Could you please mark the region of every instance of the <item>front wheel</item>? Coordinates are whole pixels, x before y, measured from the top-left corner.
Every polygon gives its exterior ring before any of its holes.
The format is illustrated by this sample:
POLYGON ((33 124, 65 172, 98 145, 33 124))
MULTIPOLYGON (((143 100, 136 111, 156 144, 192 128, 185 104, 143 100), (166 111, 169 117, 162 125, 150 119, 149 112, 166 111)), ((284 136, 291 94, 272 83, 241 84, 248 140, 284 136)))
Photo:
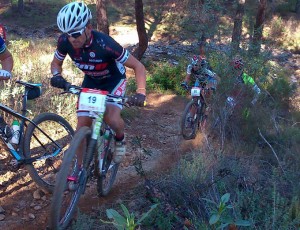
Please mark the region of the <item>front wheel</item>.
POLYGON ((70 124, 62 117, 53 113, 42 113, 33 119, 33 123, 29 123, 24 136, 24 154, 25 158, 41 158, 25 165, 32 179, 40 186, 52 193, 55 182, 56 175, 60 168, 63 156, 65 152, 68 148, 74 134, 74 131, 70 124))
POLYGON ((86 184, 87 180, 88 172, 87 164, 84 164, 83 168, 79 168, 76 153, 80 150, 86 158, 88 150, 88 144, 91 137, 91 129, 87 127, 81 127, 76 133, 64 157, 62 162, 61 169, 57 175, 57 178, 52 199, 49 221, 49 228, 52 230, 61 229, 65 229, 70 223, 75 213, 78 201, 80 197, 85 189, 86 184))
MULTIPOLYGON (((101 196, 107 196, 111 189, 115 180, 119 165, 119 163, 114 163, 112 159, 113 159, 113 150, 114 152, 113 145, 114 144, 113 135, 111 131, 110 131, 108 136, 104 137, 104 135, 99 135, 97 143, 97 148, 98 154, 94 154, 97 156, 97 166, 96 170, 97 174, 97 187, 98 195, 101 196)), ((105 123, 104 123, 102 128, 102 132, 99 134, 104 134, 106 127, 105 123)))
POLYGON ((199 118, 198 113, 197 113, 199 105, 195 102, 192 99, 186 106, 182 116, 181 123, 181 133, 184 139, 187 140, 193 139, 196 137, 196 133, 198 128, 199 118))

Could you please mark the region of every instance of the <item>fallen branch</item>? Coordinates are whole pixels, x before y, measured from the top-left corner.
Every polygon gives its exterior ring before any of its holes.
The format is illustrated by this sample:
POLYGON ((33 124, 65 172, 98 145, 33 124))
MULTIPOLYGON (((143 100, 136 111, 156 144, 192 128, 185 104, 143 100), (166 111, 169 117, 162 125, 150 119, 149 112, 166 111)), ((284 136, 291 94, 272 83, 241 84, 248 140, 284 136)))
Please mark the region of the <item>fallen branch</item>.
POLYGON ((275 151, 271 145, 265 138, 262 134, 259 128, 258 127, 259 134, 264 141, 265 141, 268 146, 269 146, 278 162, 279 165, 283 173, 285 174, 285 172, 282 166, 278 157, 278 156, 275 151))

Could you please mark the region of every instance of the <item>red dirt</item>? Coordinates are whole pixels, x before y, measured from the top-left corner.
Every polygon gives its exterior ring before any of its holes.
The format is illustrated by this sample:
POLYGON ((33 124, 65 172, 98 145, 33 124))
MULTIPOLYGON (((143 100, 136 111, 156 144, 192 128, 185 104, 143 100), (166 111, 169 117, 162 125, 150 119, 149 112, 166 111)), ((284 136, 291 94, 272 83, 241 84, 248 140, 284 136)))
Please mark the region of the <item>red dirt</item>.
MULTIPOLYGON (((183 154, 198 146, 201 142, 201 134, 194 141, 184 141, 179 134, 179 124, 182 112, 185 105, 186 99, 175 95, 168 95, 152 94, 148 96, 148 102, 147 107, 141 109, 137 108, 133 108, 135 117, 126 121, 127 145, 127 152, 129 153, 119 170, 116 182, 110 194, 105 198, 98 198, 95 186, 91 185, 84 196, 81 197, 79 206, 82 211, 87 214, 95 210, 102 204, 116 202, 122 194, 132 189, 139 184, 144 182, 142 178, 138 176, 133 165, 133 159, 141 152, 141 148, 131 141, 136 137, 142 138, 142 148, 152 152, 151 156, 148 156, 143 159, 143 167, 147 175, 164 173, 170 169, 178 160, 183 154)), ((51 200, 51 194, 46 194, 43 199, 38 200, 33 198, 33 193, 38 190, 35 185, 28 176, 25 178, 18 172, 14 175, 19 178, 13 184, 18 185, 26 183, 30 183, 25 186, 17 186, 6 195, 0 197, 0 204, 5 210, 5 219, 0 222, 0 228, 4 230, 15 230, 20 229, 29 230, 38 230, 46 228, 51 200), (30 212, 36 217, 32 220, 28 216, 30 212), (34 210, 34 206, 41 206, 40 210, 34 210)), ((5 192, 9 185, 7 183, 5 187, 0 187, 2 193, 5 192)), ((21 171, 23 175, 27 173, 23 171, 21 171)), ((0 179, 4 179, 1 173, 0 179)))

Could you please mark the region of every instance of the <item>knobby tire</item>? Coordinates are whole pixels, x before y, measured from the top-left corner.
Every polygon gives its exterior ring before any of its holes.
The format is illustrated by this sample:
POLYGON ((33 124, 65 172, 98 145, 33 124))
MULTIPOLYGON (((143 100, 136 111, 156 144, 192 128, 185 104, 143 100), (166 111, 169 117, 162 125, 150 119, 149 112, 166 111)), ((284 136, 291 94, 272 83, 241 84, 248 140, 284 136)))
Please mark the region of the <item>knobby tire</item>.
POLYGON ((196 137, 197 129, 198 129, 199 117, 197 113, 197 109, 199 108, 195 108, 196 114, 197 114, 195 119, 194 117, 192 120, 191 127, 187 127, 187 123, 188 115, 190 111, 193 106, 197 106, 195 102, 192 99, 186 106, 183 113, 181 121, 181 133, 184 139, 187 140, 193 139, 196 137))
MULTIPOLYGON (((74 135, 74 131, 70 124, 62 117, 56 114, 52 113, 42 113, 33 119, 33 122, 37 125, 52 139, 58 143, 63 148, 61 152, 57 155, 53 157, 43 160, 36 161, 32 163, 25 166, 31 177, 37 184, 45 189, 51 193, 53 192, 54 187, 55 183, 56 175, 60 168, 63 156, 69 145, 74 135)), ((58 147, 48 138, 31 123, 29 123, 24 136, 24 155, 26 158, 35 157, 39 157, 46 156, 53 153, 58 147)))
POLYGON ((91 135, 91 129, 88 127, 81 127, 76 133, 63 159, 61 170, 58 173, 52 200, 50 212, 49 228, 52 230, 63 229, 67 228, 71 221, 75 213, 78 202, 80 197, 85 189, 88 173, 89 167, 90 159, 92 159, 92 153, 87 145, 89 144, 91 135), (68 182, 67 178, 74 169, 74 164, 77 164, 77 158, 76 154, 77 150, 82 145, 84 149, 83 152, 85 159, 83 163, 83 168, 82 172, 79 177, 79 182, 75 183, 74 188, 70 186, 72 182, 68 182), (70 194, 70 199, 65 202, 64 198, 68 198, 70 194))

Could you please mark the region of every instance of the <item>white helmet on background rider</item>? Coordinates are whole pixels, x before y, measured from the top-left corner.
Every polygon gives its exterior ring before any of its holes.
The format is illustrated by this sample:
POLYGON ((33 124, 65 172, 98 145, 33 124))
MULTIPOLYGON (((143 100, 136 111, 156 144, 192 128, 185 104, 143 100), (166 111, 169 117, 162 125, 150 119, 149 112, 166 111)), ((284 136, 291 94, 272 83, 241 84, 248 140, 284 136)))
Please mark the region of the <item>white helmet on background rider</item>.
POLYGON ((84 3, 80 2, 71 2, 63 7, 59 12, 57 18, 57 24, 60 30, 64 33, 70 33, 68 32, 79 30, 84 28, 92 17, 91 11, 88 8, 84 3))

